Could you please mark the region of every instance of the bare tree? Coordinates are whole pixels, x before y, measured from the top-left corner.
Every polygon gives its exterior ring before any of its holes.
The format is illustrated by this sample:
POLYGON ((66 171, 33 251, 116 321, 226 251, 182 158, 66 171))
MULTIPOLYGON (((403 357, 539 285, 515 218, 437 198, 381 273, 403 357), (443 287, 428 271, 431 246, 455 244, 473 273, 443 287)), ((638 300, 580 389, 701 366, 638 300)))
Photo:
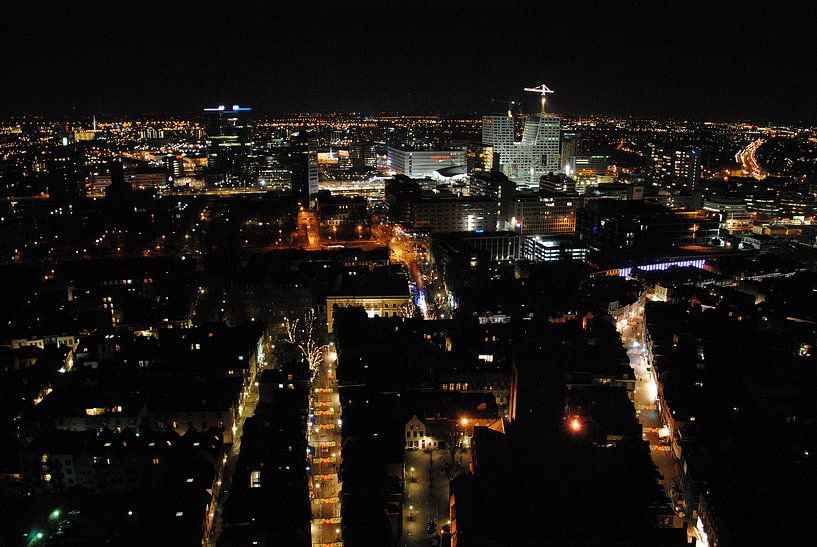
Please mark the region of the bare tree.
POLYGON ((285 341, 293 346, 307 363, 310 371, 310 382, 314 382, 329 345, 319 343, 321 339, 320 323, 314 310, 310 307, 302 316, 294 319, 284 318, 285 341))
POLYGON ((416 306, 410 300, 409 302, 401 304, 397 307, 400 316, 405 317, 412 318, 410 317, 415 317, 416 311, 416 306))

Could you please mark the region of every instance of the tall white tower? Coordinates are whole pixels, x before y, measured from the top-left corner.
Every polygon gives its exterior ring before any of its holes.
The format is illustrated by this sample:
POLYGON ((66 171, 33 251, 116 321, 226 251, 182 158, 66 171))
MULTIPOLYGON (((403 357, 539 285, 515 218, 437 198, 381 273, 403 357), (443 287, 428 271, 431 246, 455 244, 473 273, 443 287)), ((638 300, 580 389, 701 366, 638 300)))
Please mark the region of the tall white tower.
POLYGON ((482 143, 493 147, 495 152, 499 154, 499 165, 503 173, 513 180, 524 185, 538 187, 539 179, 542 175, 559 172, 560 166, 559 158, 560 150, 561 120, 558 116, 545 114, 545 95, 553 92, 544 84, 537 88, 528 88, 524 90, 541 94, 541 112, 533 115, 526 121, 521 141, 514 141, 514 121, 511 115, 492 115, 483 117, 482 143))
POLYGON ((493 147, 494 155, 493 162, 495 166, 498 162, 503 173, 510 177, 510 174, 506 168, 514 162, 515 147, 514 126, 514 118, 510 115, 495 115, 483 116, 482 137, 482 144, 493 147))

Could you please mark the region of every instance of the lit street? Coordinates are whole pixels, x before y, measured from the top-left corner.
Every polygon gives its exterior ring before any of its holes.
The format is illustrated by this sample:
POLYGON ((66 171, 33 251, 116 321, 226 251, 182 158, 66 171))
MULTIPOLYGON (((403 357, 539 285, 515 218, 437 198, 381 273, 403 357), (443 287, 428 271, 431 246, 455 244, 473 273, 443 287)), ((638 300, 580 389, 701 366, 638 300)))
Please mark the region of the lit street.
POLYGON ((736 154, 735 158, 741 165, 742 172, 747 175, 759 180, 766 178, 767 174, 756 159, 756 153, 759 147, 764 143, 764 139, 756 139, 736 154))
POLYGON ((340 415, 340 405, 334 368, 335 360, 332 350, 326 352, 327 357, 322 361, 319 372, 312 388, 310 412, 309 443, 310 449, 316 452, 311 455, 310 484, 310 495, 312 511, 312 520, 311 533, 313 545, 341 544, 340 502, 341 492, 341 485, 338 479, 341 452, 340 415))
MULTIPOLYGON (((429 520, 435 524, 433 533, 439 535, 440 528, 449 522, 449 483, 451 456, 448 449, 426 451, 420 450, 407 450, 405 458, 405 489, 403 515, 403 536, 400 544, 407 547, 431 545, 432 534, 428 532, 429 520)), ((469 451, 457 451, 456 460, 455 474, 468 467, 470 455, 469 451)))
POLYGON ((428 238, 415 235, 410 236, 403 232, 399 228, 395 228, 394 233, 389 245, 395 260, 404 263, 411 274, 416 291, 413 295, 425 318, 430 319, 441 319, 450 318, 452 310, 452 297, 448 289, 443 275, 437 269, 430 251, 428 238))
POLYGON ((221 516, 226 503, 229 498, 233 474, 241 449, 241 437, 245 420, 253 415, 259 399, 257 386, 250 386, 250 392, 244 404, 240 406, 240 414, 235 430, 234 441, 227 454, 227 458, 223 465, 220 481, 216 482, 216 489, 213 493, 213 499, 217 500, 215 507, 208 515, 208 520, 211 524, 210 533, 207 545, 215 545, 221 532, 221 516))
MULTIPOLYGON (((661 441, 660 436, 665 434, 658 409, 657 395, 658 390, 653 371, 643 344, 643 317, 644 309, 641 305, 635 314, 627 318, 626 324, 620 325, 619 330, 632 368, 637 380, 636 388, 633 401, 639 422, 642 426, 643 438, 650 443, 650 452, 654 463, 659 470, 663 479, 662 483, 667 495, 671 498, 670 488, 677 479, 678 475, 677 463, 674 459, 668 444, 661 441)), ((682 519, 676 515, 675 520, 675 526, 682 526, 682 519)))

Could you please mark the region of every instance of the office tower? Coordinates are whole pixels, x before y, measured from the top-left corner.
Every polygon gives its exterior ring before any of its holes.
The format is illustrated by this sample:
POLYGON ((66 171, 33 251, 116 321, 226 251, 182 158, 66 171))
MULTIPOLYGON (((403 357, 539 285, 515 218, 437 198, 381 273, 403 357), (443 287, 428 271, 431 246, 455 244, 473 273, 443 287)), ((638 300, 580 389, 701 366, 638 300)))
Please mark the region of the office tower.
POLYGON ((294 198, 304 206, 308 206, 311 197, 319 191, 319 179, 317 159, 317 151, 311 142, 306 131, 302 130, 293 134, 290 139, 290 159, 291 181, 291 190, 294 198))
POLYGON ((559 169, 560 140, 561 128, 561 120, 558 116, 542 113, 534 115, 527 120, 523 134, 520 148, 519 163, 520 177, 526 178, 528 183, 538 184, 539 178, 549 173, 557 173, 559 169))
POLYGON ((575 162, 575 158, 582 155, 583 151, 582 144, 582 135, 580 131, 566 130, 561 132, 561 156, 560 160, 561 166, 561 170, 571 176, 576 171, 575 162))
POLYGON ((514 130, 514 121, 512 116, 504 114, 502 115, 495 115, 483 116, 482 133, 482 144, 493 149, 492 165, 494 170, 498 170, 508 176, 509 172, 509 166, 514 155, 514 145, 515 141, 514 130))
POLYGON ((689 190, 696 190, 700 179, 701 169, 700 155, 696 148, 689 148, 678 150, 657 149, 654 145, 649 145, 647 153, 648 171, 656 180, 689 190))
POLYGON ((255 162, 253 154, 254 136, 254 129, 249 113, 252 109, 235 105, 229 107, 221 106, 206 109, 207 182, 209 186, 246 186, 255 183, 255 162))
POLYGON ((67 138, 63 138, 63 144, 46 163, 46 175, 45 179, 49 197, 53 201, 63 202, 73 200, 79 197, 82 189, 84 174, 84 155, 77 144, 69 143, 67 138))
POLYGON ((494 148, 494 166, 499 165, 499 169, 508 177, 522 184, 538 185, 539 178, 543 175, 559 171, 561 121, 560 117, 544 113, 538 113, 529 117, 525 124, 521 141, 514 141, 513 117, 506 115, 492 115, 483 117, 483 144, 494 148))
POLYGON ((700 155, 695 148, 688 149, 675 152, 675 162, 674 169, 676 177, 681 180, 684 185, 690 190, 696 190, 700 181, 701 169, 700 155))

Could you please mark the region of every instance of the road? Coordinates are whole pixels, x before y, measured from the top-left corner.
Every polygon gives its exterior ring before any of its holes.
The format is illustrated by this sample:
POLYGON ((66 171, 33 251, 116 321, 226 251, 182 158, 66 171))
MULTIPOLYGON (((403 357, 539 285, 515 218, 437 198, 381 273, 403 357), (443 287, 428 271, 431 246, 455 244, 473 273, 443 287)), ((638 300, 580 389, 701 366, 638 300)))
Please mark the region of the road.
POLYGON ((229 497, 234 469, 239 457, 241 446, 241 438, 245 421, 249 417, 253 416, 259 399, 257 387, 251 384, 249 394, 241 406, 233 442, 223 460, 219 475, 214 485, 210 507, 207 517, 207 524, 203 543, 210 546, 216 545, 221 531, 221 520, 223 509, 229 497))
POLYGON ((321 248, 320 244, 319 229, 319 220, 315 211, 301 209, 298 214, 298 233, 301 240, 306 242, 306 250, 317 250, 321 248))
POLYGON ((309 484, 312 513, 311 537, 313 546, 341 546, 341 484, 337 473, 341 460, 340 404, 334 367, 336 356, 332 347, 327 351, 312 389, 310 409, 309 443, 311 454, 309 484))
MULTIPOLYGON (((666 433, 657 408, 658 387, 643 344, 643 317, 644 309, 643 304, 624 321, 617 324, 624 345, 632 368, 637 379, 636 388, 633 401, 639 423, 642 425, 643 438, 649 442, 652 460, 663 477, 662 484, 668 497, 672 499, 671 487, 678 478, 678 467, 669 446, 659 438, 666 433)), ((676 515, 673 523, 675 527, 683 527, 683 519, 676 515)))
POLYGON ((415 301, 426 319, 443 319, 450 318, 453 310, 453 297, 448 289, 443 275, 438 271, 429 246, 429 241, 427 237, 405 233, 398 227, 394 227, 388 244, 394 259, 404 264, 411 274, 415 285, 415 301))
POLYGON ((762 180, 768 176, 766 172, 760 165, 756 157, 757 150, 765 141, 762 139, 756 139, 738 152, 735 157, 741 165, 742 172, 758 180, 762 180))
MULTIPOLYGON (((403 547, 426 547, 430 545, 433 534, 429 533, 427 528, 430 520, 434 522, 434 534, 439 535, 440 527, 449 523, 449 479, 451 456, 449 449, 440 450, 406 450, 405 455, 405 475, 403 521, 403 535, 400 541, 403 547)), ((455 473, 468 468, 470 461, 470 451, 457 451, 455 458, 457 465, 453 469, 455 473)))

